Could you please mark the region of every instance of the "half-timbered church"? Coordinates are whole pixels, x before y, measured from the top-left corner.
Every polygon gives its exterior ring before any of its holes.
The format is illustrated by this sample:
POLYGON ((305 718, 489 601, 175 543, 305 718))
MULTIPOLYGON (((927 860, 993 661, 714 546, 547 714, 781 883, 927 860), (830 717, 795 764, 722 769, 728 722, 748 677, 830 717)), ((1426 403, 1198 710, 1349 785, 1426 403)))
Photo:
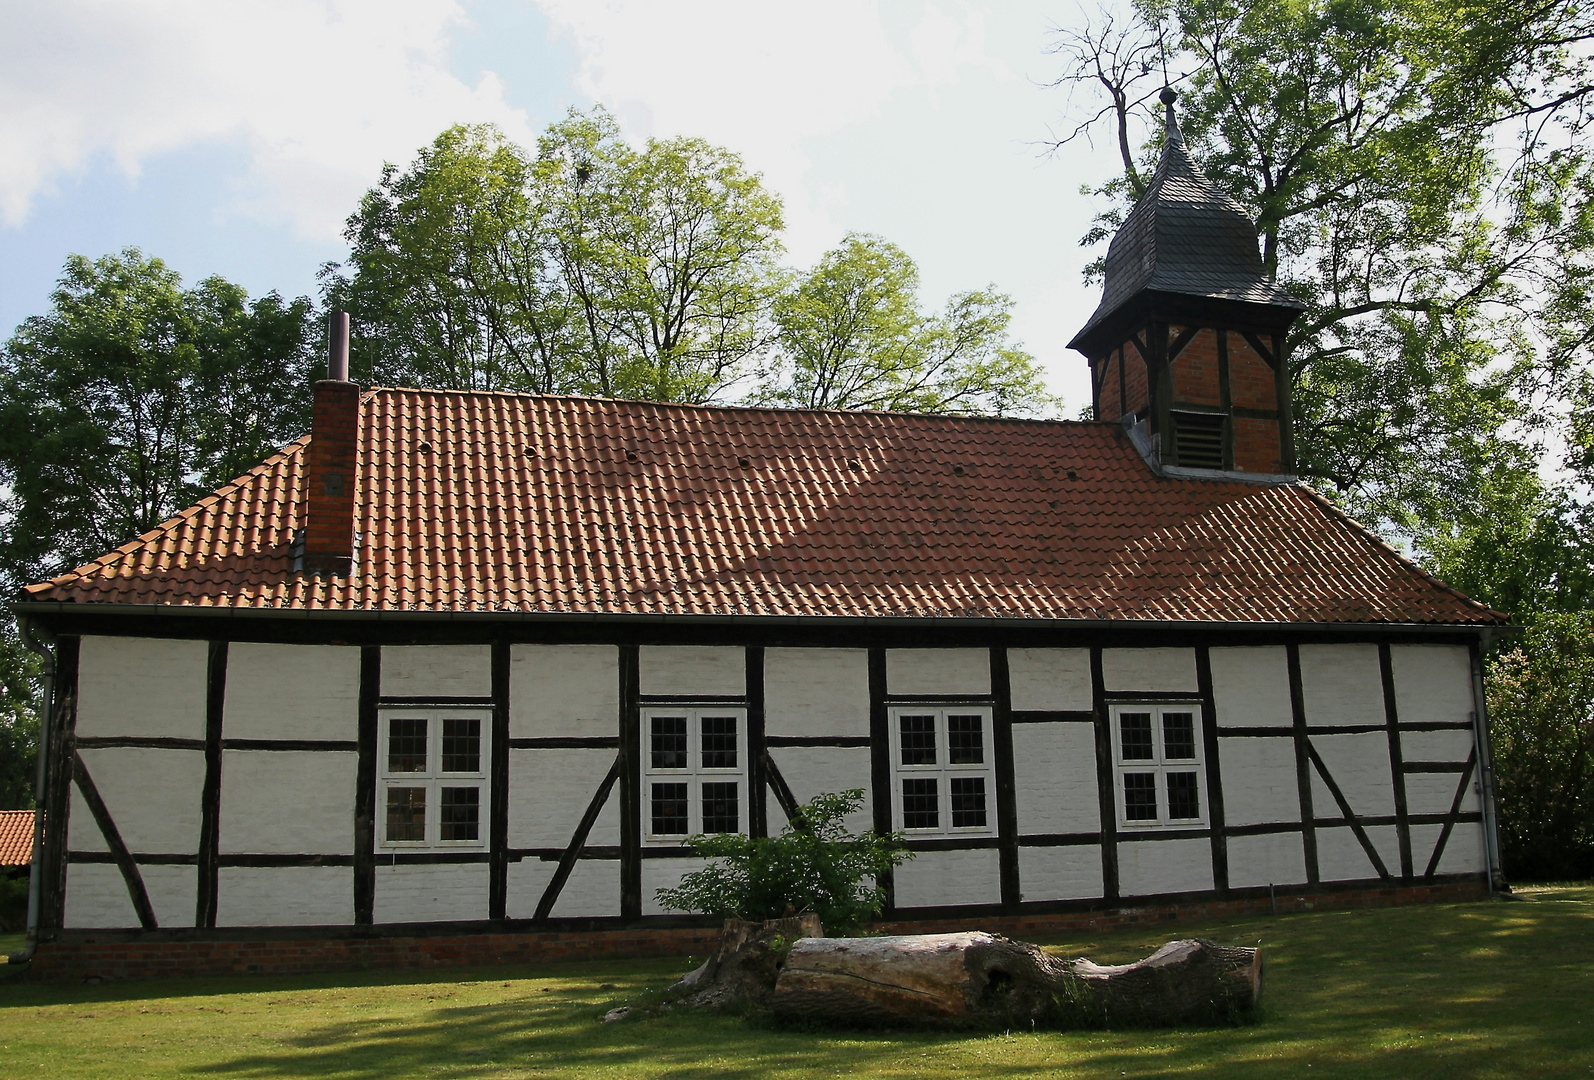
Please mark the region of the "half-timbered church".
POLYGON ((160 955, 192 970, 393 960, 380 944, 403 939, 414 956, 479 958, 540 940, 663 940, 692 921, 660 909, 654 894, 697 865, 683 842, 694 833, 777 831, 814 794, 859 788, 868 796, 855 825, 903 832, 916 856, 885 881, 890 922, 1067 918, 1146 908, 1482 895, 1496 873, 1479 652, 1506 618, 1433 579, 1296 479, 1285 335, 1301 308, 1264 274, 1253 223, 1191 163, 1170 105, 1162 163, 1109 248, 1102 304, 1074 340, 1093 374, 1094 422, 694 406, 547 396, 360 387, 347 380, 346 321, 315 399, 312 432, 165 524, 93 562, 25 590, 12 607, 53 658, 37 963, 149 970, 160 955))

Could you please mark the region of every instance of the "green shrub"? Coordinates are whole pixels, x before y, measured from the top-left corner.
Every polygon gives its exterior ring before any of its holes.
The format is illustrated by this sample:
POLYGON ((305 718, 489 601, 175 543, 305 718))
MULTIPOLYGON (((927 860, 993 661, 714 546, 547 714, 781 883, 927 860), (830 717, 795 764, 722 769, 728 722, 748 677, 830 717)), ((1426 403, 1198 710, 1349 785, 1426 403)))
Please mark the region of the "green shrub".
POLYGON ((1594 872, 1594 616, 1559 615, 1541 618, 1518 647, 1493 660, 1487 681, 1491 739, 1494 756, 1501 855, 1507 875, 1518 880, 1580 879, 1594 872))
POLYGON ((14 876, 0 876, 0 932, 13 933, 20 932, 26 928, 26 920, 29 880, 25 873, 14 876))
POLYGON ((685 842, 694 853, 712 860, 704 868, 686 875, 678 888, 656 890, 657 902, 671 910, 754 920, 780 918, 789 907, 798 913, 816 913, 829 935, 851 934, 880 912, 884 896, 877 883, 880 876, 911 857, 900 833, 849 833, 844 818, 863 807, 864 791, 855 789, 820 795, 798 809, 797 818, 776 837, 755 838, 739 834, 697 835, 685 842))

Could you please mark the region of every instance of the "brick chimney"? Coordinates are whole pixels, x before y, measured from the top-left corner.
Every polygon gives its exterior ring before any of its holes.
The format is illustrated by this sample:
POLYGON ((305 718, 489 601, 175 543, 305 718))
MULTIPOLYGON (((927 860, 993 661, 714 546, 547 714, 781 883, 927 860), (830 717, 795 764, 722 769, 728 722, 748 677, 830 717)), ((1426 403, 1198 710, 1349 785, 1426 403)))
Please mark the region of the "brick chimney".
POLYGON ((349 315, 345 312, 334 312, 330 316, 328 378, 315 383, 312 426, 306 473, 307 506, 303 563, 304 570, 315 575, 349 576, 353 565, 355 529, 354 514, 355 469, 358 445, 359 386, 349 380, 349 315))

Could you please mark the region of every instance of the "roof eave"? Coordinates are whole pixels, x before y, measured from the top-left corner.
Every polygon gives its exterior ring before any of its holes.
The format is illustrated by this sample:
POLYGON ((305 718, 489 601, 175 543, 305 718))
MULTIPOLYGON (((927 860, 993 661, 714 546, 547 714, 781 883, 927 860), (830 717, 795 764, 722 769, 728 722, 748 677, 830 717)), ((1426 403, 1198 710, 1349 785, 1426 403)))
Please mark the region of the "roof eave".
POLYGON ((1223 324, 1235 329, 1266 333, 1284 333, 1304 311, 1304 307, 1293 301, 1270 303, 1142 288, 1116 307, 1105 311, 1099 309, 1067 345, 1090 358, 1121 342, 1129 331, 1153 317, 1202 325, 1223 324))
POLYGON ((1127 619, 998 618, 973 616, 918 616, 703 614, 428 610, 253 608, 144 604, 74 603, 59 601, 27 601, 8 605, 15 614, 30 616, 94 614, 127 617, 221 618, 247 620, 466 623, 519 622, 683 625, 931 626, 960 626, 1009 629, 1176 629, 1195 632, 1248 630, 1296 632, 1428 634, 1435 633, 1517 633, 1522 628, 1506 623, 1379 622, 1314 622, 1127 619))

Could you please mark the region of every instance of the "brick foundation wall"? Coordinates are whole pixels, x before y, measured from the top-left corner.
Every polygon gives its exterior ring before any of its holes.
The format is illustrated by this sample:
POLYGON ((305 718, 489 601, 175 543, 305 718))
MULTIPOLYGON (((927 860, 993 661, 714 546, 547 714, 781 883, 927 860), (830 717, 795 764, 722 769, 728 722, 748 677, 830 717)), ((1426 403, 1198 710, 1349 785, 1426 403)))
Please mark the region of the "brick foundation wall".
MULTIPOLYGON (((277 936, 253 941, 191 933, 158 940, 142 940, 133 932, 68 931, 60 939, 41 943, 30 967, 30 978, 54 981, 109 980, 175 976, 262 974, 284 975, 315 972, 535 963, 595 959, 626 959, 707 954, 719 936, 717 929, 704 927, 576 931, 485 932, 435 935, 303 938, 277 936)), ((928 933, 985 930, 1019 938, 1079 930, 1100 931, 1135 926, 1262 915, 1275 911, 1275 902, 1264 897, 1233 900, 1208 900, 1153 907, 987 916, 965 916, 879 924, 877 929, 890 933, 928 933)), ((1277 895, 1278 913, 1484 899, 1487 884, 1479 881, 1334 893, 1277 895)))

